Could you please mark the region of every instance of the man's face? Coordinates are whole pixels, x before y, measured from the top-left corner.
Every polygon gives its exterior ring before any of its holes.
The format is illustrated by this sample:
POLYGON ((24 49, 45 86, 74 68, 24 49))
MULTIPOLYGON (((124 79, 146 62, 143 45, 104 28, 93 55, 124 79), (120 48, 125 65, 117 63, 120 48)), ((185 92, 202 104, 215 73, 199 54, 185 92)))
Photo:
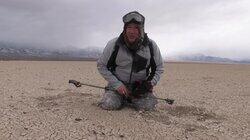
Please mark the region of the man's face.
POLYGON ((129 23, 126 28, 125 32, 128 40, 130 44, 131 42, 131 44, 133 43, 137 40, 135 39, 139 39, 140 35, 139 29, 139 25, 138 25, 134 23, 129 23))

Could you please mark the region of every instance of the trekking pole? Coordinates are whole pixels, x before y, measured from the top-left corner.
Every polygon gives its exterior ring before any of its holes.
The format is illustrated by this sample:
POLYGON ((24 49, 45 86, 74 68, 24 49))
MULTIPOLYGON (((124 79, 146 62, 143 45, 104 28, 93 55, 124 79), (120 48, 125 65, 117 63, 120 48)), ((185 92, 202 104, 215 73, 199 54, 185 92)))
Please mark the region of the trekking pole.
MULTIPOLYGON (((77 87, 82 87, 80 86, 84 85, 96 88, 108 90, 116 91, 117 90, 110 89, 106 87, 104 87, 88 84, 79 82, 75 80, 69 80, 69 83, 73 84, 77 87)), ((152 97, 156 99, 165 101, 166 103, 171 105, 175 102, 174 101, 173 99, 167 99, 169 98, 163 99, 165 98, 152 97)))
POLYGON ((82 83, 75 80, 69 80, 69 83, 73 84, 77 87, 82 87, 80 86, 84 85, 96 88, 105 89, 109 89, 104 87, 88 84, 82 83))

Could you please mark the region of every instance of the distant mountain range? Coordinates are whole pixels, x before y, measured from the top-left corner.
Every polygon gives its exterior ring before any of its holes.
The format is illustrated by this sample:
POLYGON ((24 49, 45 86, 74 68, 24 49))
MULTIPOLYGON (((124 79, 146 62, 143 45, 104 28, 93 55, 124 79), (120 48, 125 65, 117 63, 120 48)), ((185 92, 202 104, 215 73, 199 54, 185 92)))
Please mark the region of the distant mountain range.
MULTIPOLYGON (((68 49, 57 49, 41 48, 37 48, 30 46, 24 46, 16 45, 12 43, 6 43, 0 42, 0 60, 70 60, 97 60, 101 54, 102 53, 102 49, 95 47, 90 47, 82 49, 71 47, 66 48, 68 49)), ((238 61, 226 58, 216 57, 212 56, 208 56, 201 54, 193 54, 191 55, 186 55, 176 56, 170 59, 167 58, 166 61, 175 61, 196 62, 203 62, 222 63, 250 63, 250 60, 244 60, 238 61)))
POLYGON ((0 60, 95 60, 99 57, 101 53, 101 49, 96 48, 98 47, 79 49, 79 48, 65 49, 58 49, 40 48, 30 47, 17 46, 12 44, 6 43, 0 43, 0 60))
POLYGON ((174 60, 177 61, 184 61, 199 62, 204 62, 219 63, 250 63, 250 58, 249 60, 245 59, 247 60, 235 60, 227 58, 218 57, 214 56, 209 56, 202 54, 193 54, 189 55, 182 55, 174 57, 174 60))

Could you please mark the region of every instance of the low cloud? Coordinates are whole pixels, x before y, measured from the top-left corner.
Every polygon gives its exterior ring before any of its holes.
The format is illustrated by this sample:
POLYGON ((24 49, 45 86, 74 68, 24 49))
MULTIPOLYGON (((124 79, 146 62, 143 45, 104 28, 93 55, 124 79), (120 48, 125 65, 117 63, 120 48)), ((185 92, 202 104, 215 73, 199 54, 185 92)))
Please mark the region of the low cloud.
POLYGON ((9 0, 7 1, 0 1, 0 41, 6 41, 24 44, 34 44, 34 46, 42 46, 58 48, 63 48, 71 46, 82 48, 92 46, 103 48, 107 41, 117 36, 122 32, 123 24, 121 19, 123 15, 130 11, 136 10, 142 13, 146 18, 146 22, 145 29, 149 36, 156 41, 162 52, 163 56, 172 56, 181 54, 198 53, 209 55, 239 59, 245 59, 250 57, 250 42, 248 38, 250 27, 250 1, 246 0, 226 0, 210 1, 188 0, 161 0, 157 1, 147 0, 131 1, 133 0, 121 1, 110 0, 108 1, 86 0, 45 0, 41 1, 27 0, 9 0))

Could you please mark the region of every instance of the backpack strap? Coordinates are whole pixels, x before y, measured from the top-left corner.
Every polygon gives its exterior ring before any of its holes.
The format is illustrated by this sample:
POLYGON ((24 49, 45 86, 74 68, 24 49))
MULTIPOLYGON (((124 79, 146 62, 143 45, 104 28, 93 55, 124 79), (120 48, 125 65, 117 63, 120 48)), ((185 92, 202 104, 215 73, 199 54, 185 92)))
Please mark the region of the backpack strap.
POLYGON ((112 74, 115 70, 117 66, 116 61, 115 63, 116 59, 119 49, 120 46, 116 43, 115 47, 114 45, 114 50, 111 55, 108 61, 107 66, 108 70, 112 72, 112 74))
POLYGON ((150 64, 147 68, 146 71, 147 77, 149 74, 149 78, 148 76, 147 81, 151 81, 153 78, 155 74, 156 68, 156 64, 154 58, 154 53, 153 46, 152 42, 148 40, 148 44, 150 51, 150 56, 151 54, 150 59, 150 64), (150 75, 149 73, 149 69, 151 69, 150 75))

